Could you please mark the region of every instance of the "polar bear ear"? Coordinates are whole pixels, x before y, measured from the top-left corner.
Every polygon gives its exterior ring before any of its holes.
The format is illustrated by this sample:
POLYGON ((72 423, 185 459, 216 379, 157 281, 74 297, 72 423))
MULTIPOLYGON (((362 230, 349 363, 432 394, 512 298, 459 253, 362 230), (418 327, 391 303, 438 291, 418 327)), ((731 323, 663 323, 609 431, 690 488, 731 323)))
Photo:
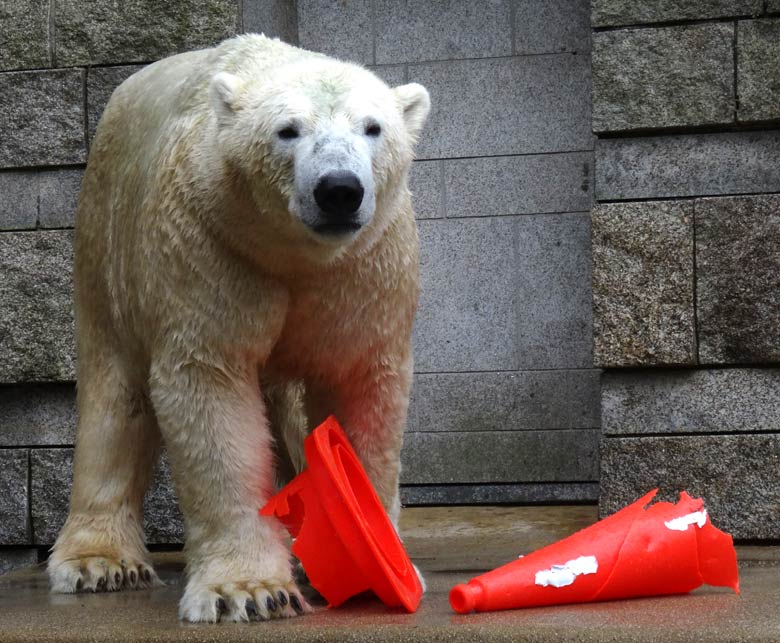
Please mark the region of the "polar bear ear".
POLYGON ((428 92, 422 85, 415 83, 403 85, 393 89, 402 112, 403 117, 408 130, 411 135, 416 138, 425 122, 430 110, 430 100, 428 92))
POLYGON ((241 84, 240 79, 235 75, 225 72, 220 72, 213 76, 210 85, 210 99, 219 123, 224 123, 229 121, 237 109, 237 97, 241 84))

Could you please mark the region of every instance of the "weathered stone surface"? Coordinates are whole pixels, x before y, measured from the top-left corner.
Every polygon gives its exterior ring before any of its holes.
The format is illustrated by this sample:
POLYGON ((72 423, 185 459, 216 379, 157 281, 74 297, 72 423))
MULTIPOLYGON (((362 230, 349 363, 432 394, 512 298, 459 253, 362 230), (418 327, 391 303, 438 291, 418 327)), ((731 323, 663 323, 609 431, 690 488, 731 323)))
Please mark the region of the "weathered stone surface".
POLYGON ((83 70, 64 70, 0 73, 0 113, 4 114, 0 126, 0 168, 45 165, 77 164, 86 161, 84 133, 84 113, 83 70))
POLYGON ((542 215, 517 217, 518 234, 516 271, 513 276, 517 295, 517 370, 530 369, 592 368, 593 364, 593 344, 590 233, 590 218, 587 213, 542 215))
POLYGON ((298 45, 298 32, 296 3, 289 0, 243 0, 243 28, 245 32, 262 33, 269 37, 274 37, 294 45, 298 45))
POLYGON ((0 518, 0 545, 27 544, 31 543, 28 513, 28 449, 9 449, 0 451, 0 518))
POLYGON ((442 168, 441 161, 418 161, 413 163, 409 178, 409 183, 415 215, 419 219, 440 218, 444 216, 442 168))
POLYGON ((780 118, 780 58, 780 20, 765 20, 744 21, 738 22, 737 48, 737 56, 738 64, 737 77, 739 104, 738 115, 739 121, 758 121, 780 118))
POLYGON ((508 218, 481 220, 439 221, 420 221, 421 261, 421 301, 416 318, 414 336, 416 369, 421 372, 475 370, 515 370, 517 362, 516 334, 517 330, 516 307, 517 288, 515 282, 516 226, 513 220, 508 218))
POLYGON ((423 159, 587 150, 593 147, 590 105, 590 61, 588 56, 565 54, 536 56, 413 64, 409 65, 409 81, 422 83, 431 93, 432 110, 417 150, 418 158, 423 159))
POLYGON ((579 153, 461 159, 444 161, 444 175, 446 199, 445 210, 448 217, 588 211, 592 205, 593 155, 589 152, 579 153))
POLYGON ((1 575, 17 569, 38 563, 38 550, 34 548, 26 548, 24 549, 0 549, 0 575, 1 575))
POLYGON ((179 509, 171 475, 170 464, 166 454, 163 454, 158 464, 152 485, 145 498, 144 505, 144 524, 147 542, 159 544, 184 543, 184 532, 183 519, 179 509))
POLYGON ((4 302, 0 310, 0 383, 34 382, 72 380, 75 376, 75 356, 72 293, 73 236, 71 231, 39 231, 41 232, 0 233, 0 301, 4 302))
POLYGON ((743 432, 776 431, 780 425, 780 369, 718 369, 714 370, 674 370, 657 372, 605 372, 602 378, 602 431, 607 435, 743 432))
POLYGON ((49 545, 53 544, 60 529, 66 520, 69 507, 72 476, 73 448, 48 449, 48 448, 30 450, 31 490, 31 512, 34 543, 40 545, 49 545))
POLYGON ((36 227, 38 215, 38 206, 39 184, 38 171, 5 171, 0 173, 0 194, 4 195, 0 201, 0 230, 32 229, 36 227))
POLYGON ((87 69, 87 118, 89 139, 92 140, 101 115, 113 92, 123 81, 144 67, 143 65, 124 65, 108 67, 98 67, 87 69))
POLYGON ((73 227, 77 201, 83 170, 79 168, 58 168, 50 170, 29 170, 0 172, 0 194, 4 195, 0 203, 0 230, 13 230, 55 227, 73 227))
POLYGON ((393 87, 404 84, 406 83, 407 67, 405 64, 399 64, 395 65, 372 65, 367 67, 383 80, 387 84, 391 87, 393 87))
POLYGON ((351 0, 345 3, 340 0, 297 0, 297 18, 299 43, 301 47, 326 54, 337 58, 367 64, 374 64, 374 51, 371 0, 351 0))
POLYGON ((563 368, 589 368, 592 364, 590 269, 588 217, 585 213, 528 217, 495 217, 420 221, 422 294, 415 325, 415 358, 417 372, 500 371, 563 368))
POLYGON ((238 32, 239 18, 239 3, 234 0, 175 0, 167 2, 149 2, 145 0, 131 0, 120 4, 103 0, 57 0, 54 18, 56 39, 55 61, 58 66, 73 66, 111 63, 149 62, 180 52, 212 46, 238 32))
POLYGON ((622 30, 596 33, 593 37, 593 130, 599 132, 682 126, 696 126, 728 123, 735 120, 733 50, 734 28, 732 24, 705 24, 654 29, 622 30))
POLYGON ((594 27, 612 26, 684 20, 738 16, 759 15, 762 10, 762 0, 698 0, 694 2, 681 2, 677 0, 648 0, 641 2, 634 0, 592 0, 592 23, 594 27))
POLYGON ((12 0, 0 3, 0 69, 5 70, 27 68, 38 68, 50 66, 48 17, 49 3, 38 0, 12 0))
POLYGON ((547 0, 540 2, 533 0, 516 0, 514 12, 514 38, 516 54, 531 54, 565 52, 586 52, 590 50, 590 40, 591 32, 589 3, 581 0, 547 0))
POLYGON ((595 481, 598 477, 598 430, 579 429, 575 430, 546 431, 456 432, 410 433, 406 435, 402 455, 403 466, 401 480, 403 484, 497 483, 510 482, 572 482, 595 481))
POLYGON ((694 321, 693 207, 690 202, 665 201, 600 205, 595 207, 592 214, 594 342, 595 364, 602 367, 694 364, 696 360, 696 345, 694 321))
POLYGON ((695 497, 702 496, 714 524, 738 539, 776 539, 780 529, 780 485, 777 480, 780 469, 780 435, 775 434, 620 438, 607 438, 602 441, 601 456, 601 484, 600 511, 602 515, 610 514, 654 488, 659 486, 661 499, 676 500, 678 490, 685 490, 695 497))
POLYGON ((376 63, 411 62, 501 56, 512 55, 511 21, 509 3, 502 0, 484 0, 476 4, 470 0, 427 0, 423 2, 399 2, 395 0, 376 0, 376 63))
POLYGON ((687 135, 599 140, 596 149, 596 196, 598 200, 614 200, 730 194, 743 193, 780 192, 780 130, 767 130, 759 132, 687 135))
POLYGON ((780 13, 780 0, 768 0, 767 7, 767 11, 770 13, 780 13))
POLYGON ((599 372, 594 370, 564 370, 485 373, 449 373, 416 375, 414 384, 408 419, 408 431, 413 432, 504 431, 591 428, 599 428, 599 372))
MULTIPOLYGON (((62 525, 67 517, 72 479, 73 449, 31 449, 32 509, 33 531, 36 544, 48 545, 53 543, 62 525)), ((182 521, 172 489, 169 466, 165 457, 156 473, 153 484, 145 499, 145 529, 148 542, 155 543, 178 543, 183 541, 183 532, 182 521)))
POLYGON ((73 443, 75 435, 76 413, 75 390, 73 385, 31 385, 7 387, 0 387, 0 446, 31 445, 68 445, 73 443))
POLYGON ((505 484, 453 485, 424 485, 402 486, 400 492, 403 506, 428 505, 453 505, 502 504, 507 503, 518 504, 575 503, 594 502, 598 500, 599 490, 599 483, 539 483, 505 484))
POLYGON ((780 271, 780 195, 767 195, 718 199, 701 199, 696 202, 696 243, 697 311, 700 362, 705 363, 756 363, 780 361, 780 271))
POLYGON ((38 174, 39 182, 39 212, 38 223, 41 228, 70 227, 74 226, 78 197, 84 172, 83 168, 61 168, 56 170, 42 171, 38 174))

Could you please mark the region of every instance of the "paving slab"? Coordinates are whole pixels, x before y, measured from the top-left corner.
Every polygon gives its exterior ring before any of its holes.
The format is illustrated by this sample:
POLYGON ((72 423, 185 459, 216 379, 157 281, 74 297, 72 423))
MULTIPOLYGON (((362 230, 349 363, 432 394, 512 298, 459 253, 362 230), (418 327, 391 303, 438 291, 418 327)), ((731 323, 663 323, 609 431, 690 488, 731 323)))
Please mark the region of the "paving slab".
POLYGON ((429 589, 415 615, 387 609, 369 595, 357 597, 336 610, 318 606, 313 615, 287 621, 248 624, 190 625, 177 621, 176 604, 182 590, 182 560, 180 552, 155 555, 158 571, 168 586, 156 590, 87 595, 49 595, 42 565, 0 577, 0 639, 7 643, 102 641, 196 641, 237 642, 262 640, 269 642, 329 641, 465 641, 538 642, 550 640, 580 642, 619 641, 647 642, 730 641, 775 641, 780 628, 777 606, 780 602, 780 547, 739 549, 742 594, 738 596, 726 590, 703 587, 690 595, 463 615, 453 614, 446 597, 452 585, 593 522, 596 507, 586 507, 506 508, 436 508, 405 510, 401 524, 409 552, 424 570, 429 589))

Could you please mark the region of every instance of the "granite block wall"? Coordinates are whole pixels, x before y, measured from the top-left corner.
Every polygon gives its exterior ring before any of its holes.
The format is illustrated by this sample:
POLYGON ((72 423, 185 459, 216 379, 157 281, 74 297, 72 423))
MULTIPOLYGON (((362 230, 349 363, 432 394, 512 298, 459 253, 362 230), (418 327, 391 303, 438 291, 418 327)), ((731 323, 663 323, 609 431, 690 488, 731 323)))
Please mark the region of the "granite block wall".
POLYGON ((596 133, 595 207, 592 212, 594 348, 595 364, 602 367, 601 514, 608 514, 656 485, 670 499, 680 488, 705 497, 714 522, 741 539, 780 539, 780 324, 780 88, 777 65, 780 24, 777 4, 754 1, 655 2, 637 3, 618 0, 593 0, 593 128, 596 133))
MULTIPOLYGON (((208 46, 241 31, 260 32, 371 67, 392 85, 416 80, 428 86, 434 106, 411 176, 423 251, 423 294, 414 337, 417 363, 408 439, 404 450, 403 497, 407 503, 520 502, 595 502, 598 493, 599 375, 593 364, 590 221, 595 175, 591 112, 590 19, 586 0, 432 0, 418 3, 401 0, 183 0, 118 3, 107 0, 18 0, 0 7, 0 364, 0 570, 42 558, 66 515, 75 425, 75 362, 71 297, 74 211, 90 141, 109 95, 120 82, 145 65, 172 53, 208 46)), ((182 528, 164 459, 146 501, 146 534, 151 543, 181 543, 182 528)))

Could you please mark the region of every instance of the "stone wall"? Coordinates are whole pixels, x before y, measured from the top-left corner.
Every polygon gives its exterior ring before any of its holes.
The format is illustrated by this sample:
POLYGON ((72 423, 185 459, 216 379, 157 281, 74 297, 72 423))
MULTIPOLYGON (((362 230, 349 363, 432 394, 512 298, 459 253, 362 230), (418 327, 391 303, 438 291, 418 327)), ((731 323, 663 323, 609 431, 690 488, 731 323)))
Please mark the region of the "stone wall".
MULTIPOLYGON (((77 195, 90 140, 104 106, 115 86, 143 65, 175 52, 207 46, 240 31, 258 31, 370 66, 393 85, 415 80, 429 87, 434 106, 411 177, 422 242, 423 295, 415 333, 417 372, 404 459, 403 494, 408 503, 595 501, 598 492, 599 380, 592 359, 590 220, 594 175, 590 101, 590 24, 585 0, 425 0, 182 0, 118 3, 107 0, 15 0, 0 7, 0 384, 0 569, 39 559, 52 542, 66 514, 75 423, 73 320, 71 302, 72 227, 77 195)), ((179 543, 183 533, 164 460, 147 501, 147 534, 151 543, 179 543)))
POLYGON ((742 539, 777 539, 780 535, 780 322, 780 54, 780 3, 745 0, 714 0, 703 2, 593 0, 593 126, 597 136, 593 236, 594 354, 596 365, 606 368, 602 381, 601 512, 607 514, 656 485, 669 497, 681 488, 704 496, 716 523, 742 539))

